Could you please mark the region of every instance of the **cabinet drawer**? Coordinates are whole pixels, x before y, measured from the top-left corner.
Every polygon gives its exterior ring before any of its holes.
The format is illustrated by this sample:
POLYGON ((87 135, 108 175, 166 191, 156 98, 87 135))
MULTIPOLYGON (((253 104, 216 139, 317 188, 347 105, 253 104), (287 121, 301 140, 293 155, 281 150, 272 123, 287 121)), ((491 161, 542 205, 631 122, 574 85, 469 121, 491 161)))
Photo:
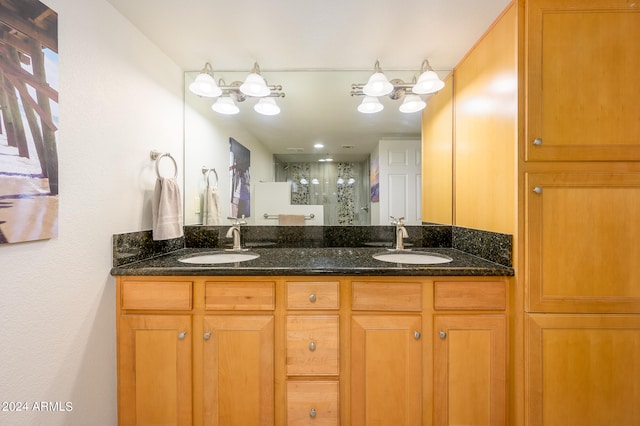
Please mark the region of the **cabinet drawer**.
POLYGON ((286 387, 287 421, 287 426, 337 426, 339 423, 339 383, 335 381, 308 382, 288 381, 286 387))
POLYGON ((382 282, 354 282, 352 284, 352 310, 369 310, 392 311, 422 311, 422 283, 382 282))
POLYGON ((441 282, 436 281, 434 284, 434 308, 437 310, 504 310, 506 307, 506 283, 502 281, 466 282, 455 282, 451 281, 441 282))
POLYGON ((339 367, 339 320, 337 315, 333 316, 286 316, 286 366, 288 375, 338 375, 339 367))
POLYGON ((152 281, 122 281, 121 294, 121 309, 152 310, 190 310, 192 306, 192 282, 152 281))
POLYGON ((216 282, 205 282, 205 309, 214 310, 273 310, 275 306, 275 282, 271 281, 243 282, 216 282))
POLYGON ((287 309, 306 309, 310 310, 319 309, 339 309, 339 282, 303 282, 287 281, 286 284, 287 309))

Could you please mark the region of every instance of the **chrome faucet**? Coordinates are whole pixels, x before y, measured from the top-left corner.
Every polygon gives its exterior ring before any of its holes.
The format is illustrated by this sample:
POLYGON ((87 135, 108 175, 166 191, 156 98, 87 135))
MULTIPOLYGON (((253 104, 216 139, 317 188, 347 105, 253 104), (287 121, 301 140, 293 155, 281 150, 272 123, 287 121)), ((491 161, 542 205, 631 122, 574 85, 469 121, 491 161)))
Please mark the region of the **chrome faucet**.
POLYGON ((403 239, 408 237, 408 233, 404 225, 404 217, 397 218, 390 216, 392 226, 393 224, 396 227, 395 232, 395 246, 393 250, 405 250, 404 245, 403 239))
POLYGON ((227 232, 226 237, 229 238, 233 238, 233 245, 232 249, 227 249, 230 251, 246 251, 241 246, 241 226, 248 224, 244 219, 244 214, 241 219, 230 217, 226 218, 234 221, 232 225, 227 232))

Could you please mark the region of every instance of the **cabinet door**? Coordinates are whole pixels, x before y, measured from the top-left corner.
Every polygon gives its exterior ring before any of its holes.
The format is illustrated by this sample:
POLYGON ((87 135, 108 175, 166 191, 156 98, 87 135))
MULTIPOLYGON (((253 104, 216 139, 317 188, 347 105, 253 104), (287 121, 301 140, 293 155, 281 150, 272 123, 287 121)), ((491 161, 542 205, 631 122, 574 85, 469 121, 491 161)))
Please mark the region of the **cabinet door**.
POLYGON ((119 322, 118 369, 119 390, 118 394, 119 416, 119 423, 125 425, 190 425, 192 409, 192 381, 191 320, 190 316, 176 315, 121 315, 119 322))
POLYGON ((534 312, 640 312, 640 245, 638 239, 640 228, 638 217, 640 210, 640 173, 586 173, 549 173, 527 174, 526 215, 526 274, 528 289, 526 294, 527 310, 534 312))
POLYGON ((637 82, 637 73, 640 66, 640 50, 632 40, 640 40, 640 16, 636 3, 625 0, 533 0, 527 2, 527 26, 526 43, 528 48, 527 93, 528 109, 526 159, 530 161, 640 160, 640 101, 640 86, 637 82), (533 141, 539 138, 540 144, 533 141))
POLYGON ((421 317, 417 315, 403 316, 379 315, 359 316, 352 316, 351 334, 351 425, 400 425, 409 426, 422 424, 422 360, 421 317))
POLYGON ((219 426, 268 426, 274 424, 274 317, 270 315, 253 316, 223 315, 203 317, 204 340, 203 349, 204 424, 219 426))
POLYGON ((434 322, 435 331, 434 342, 434 425, 484 425, 501 426, 506 424, 506 409, 507 405, 506 392, 506 321, 504 315, 436 315, 434 322))
POLYGON ((563 426, 568 424, 586 426, 609 425, 628 426, 640 424, 640 328, 640 315, 532 314, 526 317, 527 332, 526 393, 526 425, 563 426))

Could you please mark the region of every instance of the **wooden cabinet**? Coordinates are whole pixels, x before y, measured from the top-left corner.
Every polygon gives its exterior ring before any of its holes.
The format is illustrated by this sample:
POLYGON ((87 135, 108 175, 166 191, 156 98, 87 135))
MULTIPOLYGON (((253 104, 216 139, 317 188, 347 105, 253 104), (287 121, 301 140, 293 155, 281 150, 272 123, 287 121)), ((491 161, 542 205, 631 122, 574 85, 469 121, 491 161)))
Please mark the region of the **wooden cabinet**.
POLYGON ((192 306, 192 281, 127 279, 120 281, 117 291, 118 323, 118 407, 119 423, 125 425, 149 425, 190 424, 192 419, 192 324, 189 312, 192 306), (156 314, 161 309, 165 314, 156 314))
POLYGON ((526 160, 532 161, 640 161, 640 102, 640 85, 632 83, 637 81, 637 71, 640 67, 640 51, 632 40, 640 40, 640 16, 635 3, 624 0, 531 0, 526 3, 527 22, 525 40, 527 48, 527 80, 526 160))
POLYGON ((341 413, 339 409, 340 387, 340 318, 338 312, 340 308, 340 282, 336 280, 313 280, 285 280, 285 287, 287 313, 285 319, 286 397, 286 424, 290 426, 309 425, 339 426, 341 413))
POLYGON ((527 363, 527 375, 529 382, 526 395, 527 407, 526 424, 550 426, 572 424, 589 426, 604 425, 629 426, 640 424, 640 389, 638 382, 640 375, 640 315, 582 314, 529 314, 526 323, 529 340, 527 363))
POLYGON ((527 307, 529 312, 631 312, 640 313, 640 286, 637 281, 640 276, 640 246, 637 241, 640 234, 640 222, 637 217, 640 210, 640 171, 635 173, 586 171, 567 173, 530 173, 526 175, 527 189, 526 235, 528 259, 527 275, 528 291, 527 307))
POLYGON ((488 425, 497 426, 507 424, 507 288, 505 281, 435 281, 434 286, 434 307, 435 311, 433 332, 434 364, 434 425, 488 425))
POLYGON ((241 426, 362 425, 499 424, 505 413, 506 330, 507 278, 467 277, 179 277, 148 277, 117 277, 118 376, 119 423, 123 425, 200 425, 241 426), (440 329, 448 335, 444 341, 438 338, 440 329))
POLYGON ((356 315, 352 316, 351 337, 351 424, 363 425, 422 425, 422 352, 423 348, 421 336, 422 324, 420 315, 406 315, 400 316, 384 314, 376 315, 356 315))
POLYGON ((422 297, 423 285, 419 282, 406 282, 399 278, 396 282, 358 281, 352 283, 351 347, 351 424, 366 425, 422 425, 422 396, 423 380, 422 357, 422 297))

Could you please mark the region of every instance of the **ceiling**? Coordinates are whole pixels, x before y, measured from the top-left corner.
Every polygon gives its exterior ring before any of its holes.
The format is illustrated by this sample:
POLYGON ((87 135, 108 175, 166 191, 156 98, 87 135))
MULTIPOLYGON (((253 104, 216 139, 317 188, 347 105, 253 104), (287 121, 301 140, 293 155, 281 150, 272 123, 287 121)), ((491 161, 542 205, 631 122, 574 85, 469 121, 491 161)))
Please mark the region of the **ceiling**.
MULTIPOLYGON (((360 99, 350 96, 351 83, 365 83, 377 59, 389 78, 412 78, 425 58, 442 78, 450 72, 511 1, 505 0, 302 0, 257 1, 253 0, 134 0, 108 0, 113 6, 185 71, 198 71, 209 61, 218 79, 223 70, 241 70, 247 74, 257 61, 269 84, 282 84, 287 98, 277 100, 284 112, 277 117, 287 125, 271 126, 271 133, 259 136, 274 153, 285 154, 292 147, 303 148, 305 154, 313 153, 312 143, 321 139, 331 154, 345 154, 345 144, 352 154, 368 151, 378 141, 370 139, 375 131, 380 132, 377 138, 420 135, 420 114, 403 114, 404 124, 382 115, 396 109, 400 102, 388 100, 390 107, 372 117, 354 111, 360 99), (317 93, 306 92, 297 98, 314 99, 324 120, 321 125, 312 126, 309 119, 286 119, 286 104, 295 100, 300 81, 286 82, 293 70, 364 70, 364 80, 348 82, 337 90, 345 95, 345 101, 334 100, 326 86, 319 85, 317 93), (318 127, 332 130, 331 136, 318 135, 318 127), (269 74, 270 71, 287 71, 283 74, 269 74)), ((235 118, 246 128, 261 128, 258 115, 251 111, 243 111, 235 118)))

